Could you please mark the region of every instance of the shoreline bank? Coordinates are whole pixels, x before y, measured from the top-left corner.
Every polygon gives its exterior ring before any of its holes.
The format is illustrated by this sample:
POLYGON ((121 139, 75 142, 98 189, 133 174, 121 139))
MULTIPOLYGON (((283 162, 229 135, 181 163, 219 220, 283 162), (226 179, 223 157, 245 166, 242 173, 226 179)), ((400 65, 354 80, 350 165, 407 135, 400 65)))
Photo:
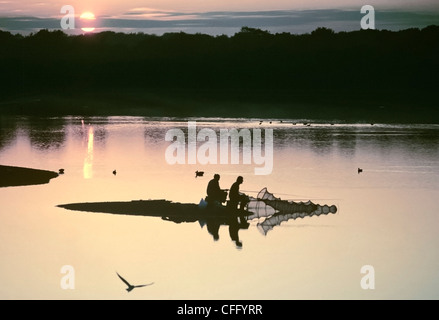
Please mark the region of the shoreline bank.
POLYGON ((21 167, 10 166, 0 165, 0 188, 5 187, 25 186, 32 185, 36 185, 45 184, 49 183, 51 179, 58 177, 60 175, 57 173, 52 171, 21 167))

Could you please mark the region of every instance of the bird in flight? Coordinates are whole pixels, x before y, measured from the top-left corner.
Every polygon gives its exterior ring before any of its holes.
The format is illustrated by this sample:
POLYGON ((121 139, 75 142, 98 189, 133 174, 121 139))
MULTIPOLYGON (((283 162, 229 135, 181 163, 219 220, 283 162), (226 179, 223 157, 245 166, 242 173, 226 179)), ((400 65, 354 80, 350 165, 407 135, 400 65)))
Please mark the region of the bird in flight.
POLYGON ((155 283, 153 282, 148 284, 140 285, 133 285, 131 284, 116 272, 119 278, 128 286, 127 291, 128 292, 132 291, 134 288, 138 288, 152 285, 153 284, 155 283))

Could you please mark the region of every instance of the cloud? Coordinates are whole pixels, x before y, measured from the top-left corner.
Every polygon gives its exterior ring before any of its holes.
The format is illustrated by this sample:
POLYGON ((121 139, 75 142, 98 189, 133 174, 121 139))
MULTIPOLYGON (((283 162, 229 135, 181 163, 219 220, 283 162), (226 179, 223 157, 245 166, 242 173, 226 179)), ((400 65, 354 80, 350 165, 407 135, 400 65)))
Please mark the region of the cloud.
POLYGON ((52 18, 44 18, 30 17, 25 16, 21 17, 0 17, 0 29, 10 31, 23 31, 43 29, 56 29, 60 28, 60 20, 52 18))
POLYGON ((170 20, 178 20, 197 19, 201 19, 200 15, 191 13, 186 13, 168 10, 161 10, 150 8, 134 8, 130 10, 117 17, 113 17, 123 20, 128 19, 144 19, 169 21, 170 20))

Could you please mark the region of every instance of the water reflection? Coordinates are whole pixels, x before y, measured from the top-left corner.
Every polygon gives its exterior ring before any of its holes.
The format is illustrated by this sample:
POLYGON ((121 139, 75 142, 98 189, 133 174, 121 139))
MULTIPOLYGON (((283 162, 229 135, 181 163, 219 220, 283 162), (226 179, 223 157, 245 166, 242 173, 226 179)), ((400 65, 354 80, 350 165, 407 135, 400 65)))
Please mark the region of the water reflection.
POLYGON ((163 143, 166 132, 169 128, 170 127, 159 126, 161 125, 155 124, 150 124, 148 125, 147 125, 144 131, 144 136, 145 144, 149 145, 153 144, 154 145, 163 143))
POLYGON ((15 139, 16 140, 18 127, 17 122, 12 122, 7 118, 5 118, 0 115, 0 151, 5 148, 12 144, 15 139))
POLYGON ((284 222, 291 220, 295 220, 301 218, 319 216, 322 214, 326 215, 330 213, 334 214, 337 212, 337 208, 333 205, 330 206, 326 205, 317 205, 315 210, 311 212, 293 212, 295 213, 278 212, 268 217, 263 221, 257 224, 258 229, 265 235, 271 230, 275 227, 280 226, 284 222))
POLYGON ((63 146, 66 140, 66 122, 64 118, 33 118, 28 118, 24 127, 23 128, 28 136, 32 146, 39 150, 59 149, 63 146))
POLYGON ((439 148, 439 140, 438 127, 434 125, 359 125, 316 125, 311 127, 303 126, 281 127, 275 129, 275 145, 276 149, 303 149, 310 150, 316 154, 327 155, 328 153, 336 151, 343 155, 350 157, 354 157, 359 143, 368 144, 375 148, 379 148, 385 153, 389 146, 416 151, 433 151, 437 152, 439 148))
POLYGON ((84 160, 83 173, 85 179, 91 179, 93 176, 93 159, 94 139, 94 131, 92 126, 90 126, 88 130, 88 135, 87 152, 86 156, 84 160))
POLYGON ((220 241, 219 231, 221 226, 228 227, 228 231, 230 239, 235 243, 237 249, 241 249, 243 247, 243 243, 240 239, 239 235, 239 231, 248 229, 250 225, 246 218, 234 215, 230 215, 230 216, 222 219, 214 218, 203 218, 198 221, 202 229, 205 225, 208 232, 212 237, 214 241, 220 241))
POLYGON ((66 140, 66 120, 63 118, 40 118, 36 117, 18 118, 0 117, 0 150, 1 150, 11 143, 22 133, 29 138, 31 145, 35 148, 42 151, 48 151, 52 149, 58 149, 62 147, 66 140))
MULTIPOLYGON (((349 157, 354 156, 359 143, 368 144, 385 152, 390 146, 406 149, 410 152, 419 152, 420 147, 423 151, 436 152, 439 148, 439 127, 431 125, 349 125, 324 125, 314 124, 310 127, 301 124, 293 125, 285 121, 271 127, 274 129, 274 147, 279 150, 286 149, 305 149, 321 155, 327 155, 332 152, 336 151, 349 157)), ((133 119, 103 117, 87 118, 68 117, 64 118, 40 118, 34 117, 16 118, 0 117, 0 150, 4 149, 20 136, 28 137, 33 148, 44 151, 56 150, 64 146, 67 142, 69 133, 73 133, 73 137, 88 141, 88 125, 94 125, 94 142, 103 146, 107 138, 107 130, 115 130, 118 134, 126 125, 143 126, 144 143, 151 146, 162 145, 167 130, 171 128, 181 128, 186 135, 187 122, 170 120, 166 121, 159 119, 150 120, 146 119, 133 119)), ((237 129, 249 127, 249 123, 231 121, 226 124, 222 122, 200 122, 196 124, 198 130, 212 127, 217 133, 220 128, 236 127, 237 129)), ((252 128, 261 127, 256 123, 252 128)))
POLYGON ((283 200, 277 197, 272 193, 267 190, 267 188, 264 188, 258 193, 257 198, 252 198, 249 204, 249 210, 253 213, 247 219, 253 219, 257 218, 259 221, 257 225, 258 229, 265 235, 276 226, 280 226, 281 223, 300 218, 310 217, 314 217, 322 215, 326 215, 330 213, 335 214, 338 208, 334 205, 324 205, 316 204, 310 201, 304 202, 297 202, 289 200, 283 200), (262 222, 259 219, 264 218, 262 222))
POLYGON ((104 145, 107 138, 107 132, 105 124, 102 124, 102 121, 91 121, 91 119, 79 119, 70 124, 69 128, 70 127, 73 134, 73 137, 78 139, 82 141, 83 145, 88 145, 90 133, 89 127, 93 127, 93 136, 94 140, 93 140, 95 144, 104 145))
POLYGON ((244 245, 239 236, 240 230, 245 230, 249 228, 252 222, 257 221, 257 227, 261 230, 263 235, 267 235, 268 231, 286 221, 307 217, 316 217, 330 213, 334 214, 338 211, 335 205, 323 205, 315 204, 310 201, 306 203, 282 200, 275 197, 264 188, 259 194, 257 198, 251 198, 246 210, 231 209, 225 206, 217 207, 206 207, 193 204, 176 203, 165 200, 144 200, 124 202, 96 202, 64 204, 57 206, 69 210, 138 216, 159 217, 163 220, 176 223, 193 223, 198 222, 201 228, 205 227, 215 242, 220 240, 219 230, 223 226, 228 227, 230 239, 235 243, 237 249, 241 249, 244 245))

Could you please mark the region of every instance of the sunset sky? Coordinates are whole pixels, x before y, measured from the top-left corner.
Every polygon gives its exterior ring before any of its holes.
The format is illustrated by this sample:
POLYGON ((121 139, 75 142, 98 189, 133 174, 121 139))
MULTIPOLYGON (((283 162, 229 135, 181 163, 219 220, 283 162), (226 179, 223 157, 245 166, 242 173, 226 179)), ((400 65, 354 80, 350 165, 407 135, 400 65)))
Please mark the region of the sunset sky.
POLYGON ((99 0, 95 1, 83 0, 76 1, 56 0, 26 0, 22 1, 0 0, 0 29, 13 32, 26 33, 37 31, 42 28, 58 29, 61 16, 60 10, 63 5, 72 5, 78 18, 83 12, 90 11, 96 15, 96 29, 129 32, 163 33, 169 31, 178 31, 216 33, 234 33, 242 26, 256 27, 272 31, 301 32, 308 32, 320 26, 330 27, 337 31, 359 29, 360 9, 364 4, 373 5, 376 11, 377 28, 400 29, 411 27, 422 27, 439 23, 439 2, 435 0, 374 0, 370 1, 358 0, 276 0, 268 1, 242 0, 238 1, 224 0, 188 0, 184 1, 168 0, 153 0, 149 1, 137 0, 99 0))

